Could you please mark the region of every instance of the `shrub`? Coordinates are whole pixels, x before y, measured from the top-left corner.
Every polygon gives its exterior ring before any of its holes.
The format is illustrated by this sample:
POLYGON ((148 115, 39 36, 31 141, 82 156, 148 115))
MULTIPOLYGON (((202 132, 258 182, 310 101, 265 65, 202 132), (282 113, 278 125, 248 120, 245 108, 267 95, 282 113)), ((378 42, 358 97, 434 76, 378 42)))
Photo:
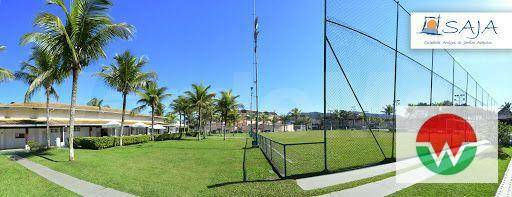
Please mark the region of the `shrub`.
POLYGON ((200 133, 195 131, 189 131, 191 132, 187 132, 186 135, 186 136, 197 137, 197 135, 200 133))
POLYGON ((33 141, 28 141, 27 144, 30 148, 30 151, 33 152, 38 152, 46 150, 47 147, 43 145, 42 146, 39 142, 33 141))
MULTIPOLYGON (((123 145, 129 145, 134 144, 145 143, 150 141, 150 136, 148 135, 136 135, 134 136, 123 136, 123 145)), ((115 145, 119 145, 119 137, 116 137, 117 141, 117 144, 115 145)))
POLYGON ((505 123, 499 122, 498 127, 498 138, 499 146, 501 147, 505 147, 510 145, 511 136, 510 135, 512 132, 512 125, 509 125, 505 123))
MULTIPOLYGON (((74 138, 74 143, 73 143, 76 148, 89 149, 99 150, 101 149, 110 148, 115 146, 119 146, 119 141, 120 137, 106 136, 102 137, 78 137, 74 138)), ((137 135, 135 136, 123 136, 123 145, 128 145, 149 142, 150 136, 146 135, 137 135)))
POLYGON ((183 133, 169 133, 171 134, 165 133, 167 134, 157 134, 154 136, 154 140, 157 141, 174 140, 181 140, 183 135, 183 133))

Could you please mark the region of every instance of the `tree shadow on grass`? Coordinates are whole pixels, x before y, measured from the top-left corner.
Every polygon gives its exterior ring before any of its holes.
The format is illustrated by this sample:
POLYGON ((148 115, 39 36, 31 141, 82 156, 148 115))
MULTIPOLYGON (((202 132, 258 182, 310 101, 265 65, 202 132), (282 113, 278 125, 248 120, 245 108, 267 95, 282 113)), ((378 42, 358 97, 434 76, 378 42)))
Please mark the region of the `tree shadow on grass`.
POLYGON ((35 157, 39 157, 52 162, 68 162, 68 160, 57 160, 50 157, 56 155, 52 153, 50 153, 46 150, 43 151, 29 152, 17 153, 18 156, 25 158, 35 157))
POLYGON ((272 180, 261 180, 243 181, 236 181, 220 183, 212 185, 207 186, 207 188, 214 188, 226 186, 231 185, 233 185, 245 183, 253 183, 270 182, 283 181, 283 179, 274 179, 272 180))

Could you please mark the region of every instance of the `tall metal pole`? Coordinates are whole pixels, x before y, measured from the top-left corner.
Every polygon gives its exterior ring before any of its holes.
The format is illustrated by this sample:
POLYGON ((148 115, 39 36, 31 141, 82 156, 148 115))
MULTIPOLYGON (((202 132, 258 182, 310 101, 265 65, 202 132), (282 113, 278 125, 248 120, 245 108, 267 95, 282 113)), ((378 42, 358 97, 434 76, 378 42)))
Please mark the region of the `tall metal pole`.
POLYGON ((394 65, 394 79, 393 86, 394 84, 393 91, 393 123, 392 140, 392 144, 391 157, 394 158, 395 143, 396 127, 396 111, 397 101, 396 97, 397 77, 397 68, 398 48, 398 38, 399 18, 399 1, 396 1, 396 19, 395 40, 395 44, 394 65))
POLYGON ((432 97, 433 81, 434 59, 434 49, 432 49, 431 52, 431 70, 430 75, 431 73, 430 82, 430 106, 434 105, 433 104, 432 97))
POLYGON ((327 70, 326 61, 326 37, 327 39, 326 30, 326 19, 327 21, 326 15, 327 9, 326 11, 327 4, 327 0, 324 0, 324 28, 323 43, 324 47, 323 52, 323 106, 323 126, 324 154, 324 171, 328 171, 327 160, 327 144, 326 140, 327 138, 326 117, 326 109, 327 111, 326 104, 327 106, 326 97, 326 68, 327 70))
POLYGON ((255 88, 251 86, 250 89, 250 109, 249 113, 250 112, 249 116, 250 120, 250 134, 251 136, 254 135, 253 126, 253 105, 252 107, 253 103, 253 88, 255 88))
POLYGON ((257 51, 257 44, 259 32, 258 29, 258 18, 256 15, 256 0, 253 0, 253 8, 254 28, 254 56, 255 76, 255 82, 254 80, 255 86, 255 95, 256 115, 256 123, 255 127, 256 131, 256 144, 258 144, 258 138, 257 138, 259 122, 259 100, 258 81, 258 70, 257 51))

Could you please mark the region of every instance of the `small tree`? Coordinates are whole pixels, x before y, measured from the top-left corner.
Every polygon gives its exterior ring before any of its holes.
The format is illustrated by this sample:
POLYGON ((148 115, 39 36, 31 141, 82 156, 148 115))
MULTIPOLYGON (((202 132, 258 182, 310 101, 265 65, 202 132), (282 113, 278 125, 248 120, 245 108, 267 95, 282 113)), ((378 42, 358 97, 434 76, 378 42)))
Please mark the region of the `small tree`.
POLYGON ((29 102, 37 91, 41 89, 44 89, 46 100, 46 127, 47 147, 50 147, 51 142, 50 131, 50 98, 53 97, 58 101, 59 97, 54 86, 55 85, 61 84, 66 77, 66 73, 62 71, 59 67, 59 61, 43 50, 36 47, 32 49, 32 53, 30 59, 34 63, 27 62, 23 62, 20 70, 15 73, 16 80, 21 80, 29 85, 29 87, 25 94, 25 102, 29 102))
POLYGON ((151 110, 151 135, 155 134, 154 133, 154 124, 155 110, 160 104, 161 106, 161 102, 171 96, 171 94, 166 93, 167 89, 166 87, 158 87, 158 85, 154 82, 147 82, 145 86, 139 91, 135 92, 139 95, 140 99, 136 103, 140 105, 139 106, 133 109, 131 113, 133 114, 138 113, 143 110, 149 107, 151 110))
MULTIPOLYGON (((196 84, 192 84, 192 91, 186 91, 187 98, 194 108, 195 109, 197 110, 198 114, 198 119, 199 129, 202 130, 204 136, 204 130, 202 127, 202 116, 204 111, 203 110, 208 107, 212 101, 212 100, 215 96, 215 94, 214 93, 210 93, 209 90, 211 86, 205 86, 196 84)), ((200 135, 198 133, 198 140, 200 139, 200 135)))

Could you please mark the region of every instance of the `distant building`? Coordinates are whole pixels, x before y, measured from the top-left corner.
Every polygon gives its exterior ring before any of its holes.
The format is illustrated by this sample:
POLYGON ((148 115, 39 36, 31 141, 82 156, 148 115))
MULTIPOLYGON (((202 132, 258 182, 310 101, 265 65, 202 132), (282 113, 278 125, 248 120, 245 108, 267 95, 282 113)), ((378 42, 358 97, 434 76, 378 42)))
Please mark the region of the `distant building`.
POLYGON ((500 122, 503 122, 508 124, 512 124, 512 112, 510 110, 502 109, 499 111, 498 112, 498 118, 500 122))
MULTIPOLYGON (((36 141, 43 145, 47 145, 46 128, 46 109, 44 103, 13 103, 11 104, 0 104, 0 149, 24 148, 28 141, 36 141)), ((121 117, 121 110, 106 108, 99 109, 98 107, 88 106, 77 106, 76 111, 75 136, 119 136, 121 117)), ((51 146, 59 146, 67 144, 69 133, 69 110, 70 106, 66 104, 50 104, 50 110, 51 146)), ((147 115, 131 115, 128 111, 125 117, 125 124, 124 135, 146 134, 151 126, 151 116, 147 115)), ((169 131, 169 127, 165 125, 163 117, 155 117, 155 132, 163 133, 169 131)))

